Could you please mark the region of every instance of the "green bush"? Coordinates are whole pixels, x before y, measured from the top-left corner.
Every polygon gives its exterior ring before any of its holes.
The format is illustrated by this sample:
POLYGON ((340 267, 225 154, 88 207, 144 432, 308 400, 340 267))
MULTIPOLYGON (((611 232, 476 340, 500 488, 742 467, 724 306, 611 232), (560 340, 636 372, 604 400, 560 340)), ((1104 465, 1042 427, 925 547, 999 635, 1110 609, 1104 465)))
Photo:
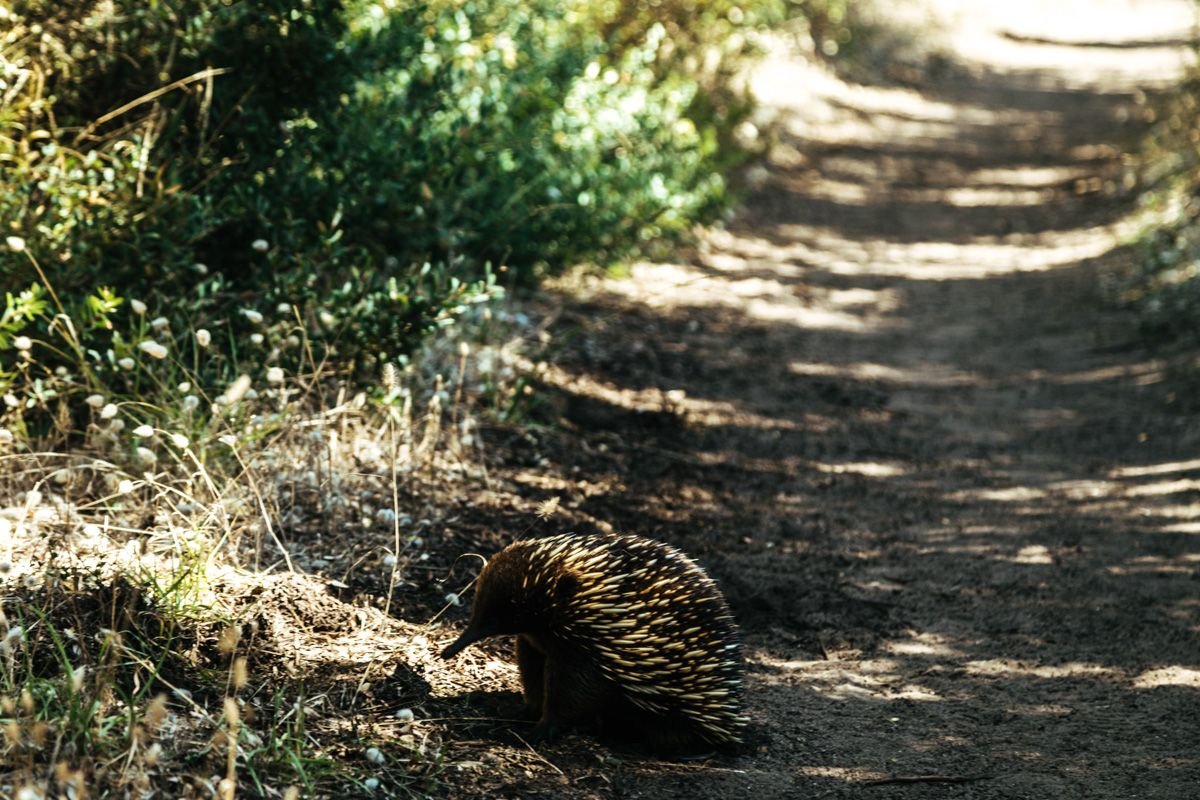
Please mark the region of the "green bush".
POLYGON ((1144 231, 1139 242, 1140 260, 1137 268, 1121 287, 1122 298, 1132 302, 1139 311, 1146 331, 1157 336, 1200 340, 1200 114, 1200 80, 1194 73, 1169 99, 1153 112, 1158 118, 1145 143, 1142 167, 1151 189, 1145 200, 1155 222, 1144 231))
POLYGON ((500 290, 499 279, 525 281, 572 262, 608 260, 684 231, 722 208, 728 199, 718 167, 729 162, 728 131, 747 109, 744 99, 718 89, 749 45, 740 31, 783 18, 783 2, 697 2, 436 0, 420 3, 302 0, 230 3, 219 0, 97 1, 62 4, 52 0, 22 0, 0 15, 0 168, 7 191, 0 196, 4 235, 24 246, 0 249, 0 291, 10 292, 0 356, 18 356, 20 369, 0 361, 0 391, 28 395, 38 380, 71 394, 129 382, 117 364, 150 335, 125 301, 137 299, 170 320, 171 354, 190 352, 192 329, 210 329, 222 358, 189 364, 190 379, 213 390, 242 371, 287 361, 279 348, 242 345, 256 329, 242 309, 297 308, 273 338, 300 336, 361 367, 407 355, 429 333, 500 290), (20 294, 39 284, 56 301, 32 314, 20 294), (35 349, 14 352, 11 337, 31 335, 35 349))

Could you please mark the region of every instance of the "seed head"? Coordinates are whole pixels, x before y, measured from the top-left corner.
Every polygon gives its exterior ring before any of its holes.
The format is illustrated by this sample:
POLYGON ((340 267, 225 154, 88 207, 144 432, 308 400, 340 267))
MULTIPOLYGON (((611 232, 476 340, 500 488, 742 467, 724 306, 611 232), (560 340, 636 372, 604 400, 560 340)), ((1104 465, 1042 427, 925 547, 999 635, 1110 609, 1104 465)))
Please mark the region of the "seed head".
POLYGON ((138 346, 142 351, 154 358, 159 360, 164 359, 168 356, 168 350, 166 346, 152 340, 146 340, 141 342, 138 346))

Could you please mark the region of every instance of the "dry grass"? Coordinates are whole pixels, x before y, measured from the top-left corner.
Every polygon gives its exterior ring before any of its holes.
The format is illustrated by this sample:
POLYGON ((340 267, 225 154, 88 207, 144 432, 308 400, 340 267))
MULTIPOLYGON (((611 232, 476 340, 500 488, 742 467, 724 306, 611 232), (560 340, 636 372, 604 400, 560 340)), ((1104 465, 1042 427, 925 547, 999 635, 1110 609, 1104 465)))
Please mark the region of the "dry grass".
POLYGON ((475 325, 432 343, 413 368, 389 370, 377 388, 357 391, 313 357, 306 372, 257 388, 240 379, 223 392, 201 437, 138 427, 136 444, 157 455, 128 462, 110 457, 127 431, 99 420, 71 451, 31 450, 18 436, 0 447, 0 757, 13 768, 0 782, 0 795, 27 798, 57 796, 294 797, 382 789, 391 796, 428 791, 442 769, 440 741, 411 709, 427 692, 415 670, 437 658, 426 624, 444 596, 401 601, 396 595, 429 584, 449 514, 446 498, 488 481, 480 422, 511 414, 527 364, 520 357, 523 321, 500 323, 485 316, 475 325))

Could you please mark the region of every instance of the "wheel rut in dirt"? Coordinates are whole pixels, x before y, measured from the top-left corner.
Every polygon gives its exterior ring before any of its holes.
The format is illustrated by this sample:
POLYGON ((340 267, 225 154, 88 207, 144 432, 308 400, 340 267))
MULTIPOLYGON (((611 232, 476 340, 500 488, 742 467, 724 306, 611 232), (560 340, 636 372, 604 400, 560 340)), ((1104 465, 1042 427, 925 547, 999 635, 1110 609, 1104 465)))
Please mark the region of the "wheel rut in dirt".
MULTIPOLYGON (((1102 282, 1132 257, 1117 242, 1132 199, 1121 155, 1144 129, 1141 101, 1175 74, 1143 69, 1174 52, 1165 33, 1109 50, 990 27, 1001 61, 951 47, 917 81, 854 85, 782 58, 759 73, 759 93, 779 107, 782 132, 759 186, 726 229, 709 232, 686 261, 638 264, 624 281, 591 280, 545 300, 555 341, 566 342, 549 373, 563 430, 552 443, 549 467, 565 479, 565 505, 586 520, 671 541, 698 556, 725 588, 746 637, 756 753, 739 761, 705 768, 630 762, 613 777, 623 796, 718 798, 744 795, 846 797, 1184 797, 1200 783, 1196 705, 1200 686, 1200 465, 1195 428, 1172 391, 1166 365, 1137 342, 1136 321, 1107 301, 1102 282)), ((1121 3, 1107 3, 1096 14, 1129 14, 1121 3)))

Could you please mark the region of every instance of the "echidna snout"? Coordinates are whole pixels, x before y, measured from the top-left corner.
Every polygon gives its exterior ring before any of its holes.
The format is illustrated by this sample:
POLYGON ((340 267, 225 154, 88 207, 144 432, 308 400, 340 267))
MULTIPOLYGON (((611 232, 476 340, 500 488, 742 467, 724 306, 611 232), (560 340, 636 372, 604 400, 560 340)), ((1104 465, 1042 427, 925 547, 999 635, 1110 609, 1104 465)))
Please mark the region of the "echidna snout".
POLYGON ((443 659, 450 659, 469 646, 484 637, 471 629, 469 627, 450 645, 443 650, 439 656, 443 659))
POLYGON ((658 750, 685 751, 739 743, 747 721, 742 712, 742 665, 737 630, 722 594, 702 568, 682 552, 665 544, 636 536, 567 534, 512 543, 490 560, 478 578, 470 623, 465 631, 441 653, 447 659, 485 637, 510 634, 517 636, 516 658, 527 705, 540 717, 533 738, 546 738, 572 725, 599 722, 607 732, 648 739, 658 750))

